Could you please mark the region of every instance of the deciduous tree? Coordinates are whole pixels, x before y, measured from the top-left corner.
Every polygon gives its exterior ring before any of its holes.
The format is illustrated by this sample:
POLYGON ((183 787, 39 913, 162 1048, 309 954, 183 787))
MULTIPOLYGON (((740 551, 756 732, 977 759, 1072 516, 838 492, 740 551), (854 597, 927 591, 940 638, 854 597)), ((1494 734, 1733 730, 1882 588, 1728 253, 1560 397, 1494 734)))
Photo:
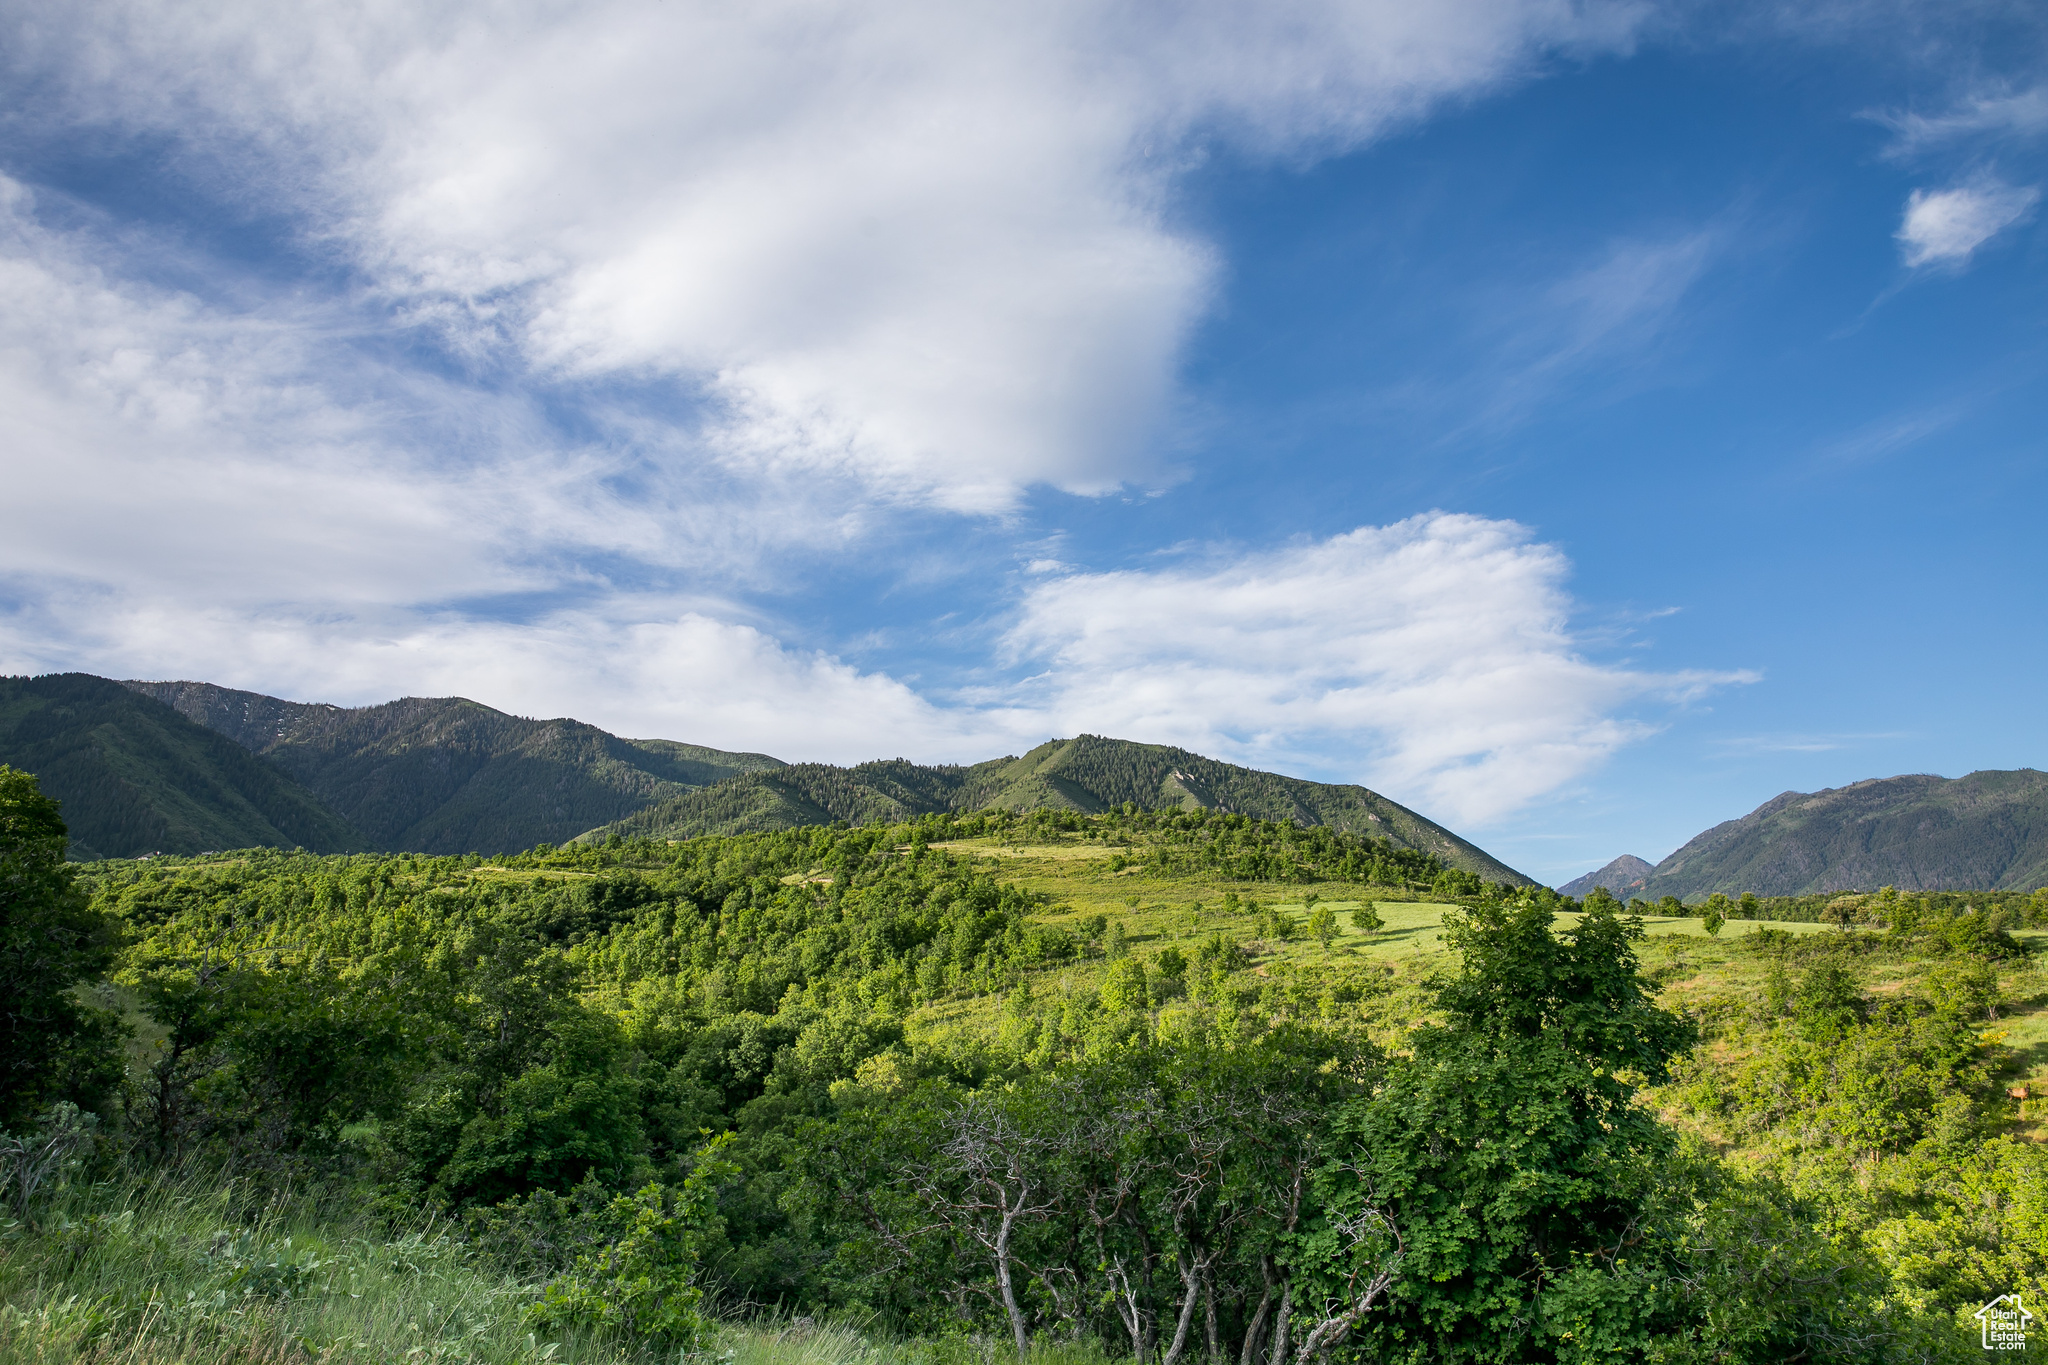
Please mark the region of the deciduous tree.
POLYGON ((99 977, 111 965, 116 944, 115 924, 89 907, 65 858, 68 838, 58 802, 43 793, 35 776, 0 764, 0 1124, 16 1124, 59 1100, 76 1100, 89 1105, 99 1102, 119 1079, 118 1023, 110 1013, 89 1008, 77 1000, 73 988, 99 977))

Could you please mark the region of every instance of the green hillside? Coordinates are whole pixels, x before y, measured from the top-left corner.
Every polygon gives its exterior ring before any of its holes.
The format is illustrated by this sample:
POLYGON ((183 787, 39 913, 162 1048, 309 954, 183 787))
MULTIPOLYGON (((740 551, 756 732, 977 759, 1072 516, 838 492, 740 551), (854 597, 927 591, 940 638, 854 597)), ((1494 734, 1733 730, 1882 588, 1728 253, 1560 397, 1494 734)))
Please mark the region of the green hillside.
POLYGON ((969 766, 926 766, 899 759, 844 767, 805 763, 746 775, 661 803, 585 836, 590 841, 609 837, 675 839, 844 821, 853 825, 909 820, 928 813, 999 808, 1015 811, 1056 810, 1096 813, 1130 804, 1145 810, 1214 810, 1365 835, 1430 854, 1490 881, 1527 885, 1529 879, 1435 823, 1361 786, 1322 784, 1239 767, 1179 749, 1085 735, 1046 743, 1026 753, 969 766))
POLYGON ((1920 774, 1870 780, 1816 793, 1785 792, 1744 817, 1709 828, 1658 864, 1640 894, 1652 899, 1668 895, 1690 900, 1715 892, 1790 896, 1894 886, 1903 890, 2030 889, 2048 885, 2048 772, 1983 770, 1955 780, 1920 774))
POLYGON ((275 763, 353 825, 374 847, 435 853, 496 852, 561 841, 659 802, 739 774, 780 765, 765 754, 736 754, 668 740, 629 741, 573 719, 536 720, 510 715, 462 698, 410 698, 360 709, 292 702, 196 682, 128 682, 126 688, 157 699, 275 763))
POLYGON ((160 702, 103 679, 81 674, 0 678, 0 762, 38 775, 45 791, 61 800, 78 858, 130 857, 157 852, 186 854, 259 845, 337 852, 366 847, 372 842, 290 776, 160 702))
POLYGON ((2048 925, 2048 896, 1878 898, 1860 925, 1626 917, 1605 897, 1575 903, 1543 888, 1484 887, 1431 857, 1332 829, 1203 810, 1039 811, 556 848, 499 857, 237 855, 86 866, 80 885, 126 932, 115 971, 83 992, 130 1023, 125 1099, 107 1105, 98 1165, 20 1209, 0 1263, 0 1352, 24 1359, 567 1362, 754 1361, 766 1335, 804 1365, 1191 1365, 1201 1359, 1315 1365, 1276 1339, 1281 1302, 1301 1338, 1359 1308, 1332 1360, 1953 1363, 1982 1359, 1973 1310, 1996 1295, 2048 1289, 2048 994, 2031 951, 2048 925), (825 1322, 854 1323, 865 1340, 813 1336, 825 1322))

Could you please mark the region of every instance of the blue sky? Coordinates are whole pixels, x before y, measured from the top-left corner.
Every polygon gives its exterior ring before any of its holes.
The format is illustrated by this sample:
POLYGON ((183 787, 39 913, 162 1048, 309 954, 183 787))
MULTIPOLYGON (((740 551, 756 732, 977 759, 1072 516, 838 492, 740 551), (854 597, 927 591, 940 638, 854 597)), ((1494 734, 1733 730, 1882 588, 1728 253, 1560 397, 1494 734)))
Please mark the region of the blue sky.
POLYGON ((1538 4, 1052 5, 1004 15, 933 4, 449 6, 424 17, 364 4, 314 4, 287 30, 256 6, 9 5, 0 140, 0 421, 13 527, 0 548, 0 667, 192 678, 344 704, 453 691, 510 710, 796 758, 975 760, 1079 730, 1174 743, 1260 767, 1380 788, 1551 881, 1630 852, 1651 858, 1778 793, 1897 773, 2040 765, 2048 418, 2048 25, 2033 6, 1672 7, 1538 4))

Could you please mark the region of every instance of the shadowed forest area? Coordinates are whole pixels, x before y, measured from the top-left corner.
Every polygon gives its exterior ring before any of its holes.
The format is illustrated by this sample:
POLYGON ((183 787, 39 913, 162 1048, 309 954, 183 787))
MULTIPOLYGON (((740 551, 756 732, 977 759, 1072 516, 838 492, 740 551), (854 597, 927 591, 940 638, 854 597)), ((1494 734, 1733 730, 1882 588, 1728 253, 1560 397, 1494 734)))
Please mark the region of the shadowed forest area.
POLYGON ((9 1360, 883 1361, 943 1365, 1036 1357, 1162 1365, 1307 1365, 1313 1361, 1962 1361, 1981 1357, 1976 1309, 1996 1295, 2048 1290, 2048 993, 2034 949, 2048 929, 2048 893, 1870 895, 1629 905, 1492 882, 1371 837, 1211 811, 996 812, 656 842, 614 839, 490 858, 272 852, 67 864, 61 814, 26 774, 0 769, 1 1128, 0 1355, 9 1360))

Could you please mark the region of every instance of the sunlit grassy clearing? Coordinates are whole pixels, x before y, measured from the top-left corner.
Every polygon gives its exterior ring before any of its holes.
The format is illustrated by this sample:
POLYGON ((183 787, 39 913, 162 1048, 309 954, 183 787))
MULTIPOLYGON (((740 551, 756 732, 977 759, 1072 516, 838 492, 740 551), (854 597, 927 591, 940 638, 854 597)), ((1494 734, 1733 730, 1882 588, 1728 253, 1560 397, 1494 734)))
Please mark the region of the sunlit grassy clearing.
MULTIPOLYGON (((1306 932, 1306 894, 1312 891, 1337 913, 1338 923, 1330 951, 1374 959, 1422 958, 1442 950, 1441 917, 1454 906, 1418 899, 1412 892, 1353 883, 1324 883, 1308 888, 1231 880, 1211 875, 1162 876, 1135 868, 1112 870, 1111 858, 1119 849, 1085 841, 1014 844, 992 837, 955 841, 943 846, 958 853, 988 858, 1000 879, 1049 895, 1058 907, 1045 918, 1052 923, 1074 923, 1098 914, 1123 923, 1132 948, 1150 952, 1171 943, 1199 940, 1217 932, 1258 945, 1257 953, 1264 962, 1314 958, 1327 950, 1306 932), (1260 938, 1260 910, 1270 905, 1302 922, 1299 937, 1285 943, 1260 938), (1350 912, 1369 901, 1375 905, 1385 927, 1371 935, 1352 926, 1350 912), (1242 909, 1232 916, 1221 909, 1226 893, 1238 896, 1242 909)), ((1699 918, 1645 917, 1646 933, 1706 936, 1699 918)), ((1730 939, 1760 927, 1736 920, 1723 933, 1730 939)), ((1771 925, 1801 934, 1824 930, 1819 924, 1771 925)))
MULTIPOLYGON (((988 858, 998 878, 1050 895, 1056 904, 1046 921, 1074 925, 1097 914, 1123 924, 1131 951, 1148 960, 1169 944, 1186 950, 1219 932, 1252 948, 1254 973, 1269 974, 1282 965, 1391 966, 1412 984, 1443 964, 1443 916, 1460 907, 1417 899, 1412 892, 1344 883, 1324 883, 1311 887, 1242 882, 1209 875, 1163 876, 1135 869, 1111 871, 1111 848, 1079 841, 1012 845, 991 837, 948 844, 956 852, 988 858), (1328 948, 1305 932, 1311 890, 1337 913, 1336 931, 1328 948), (1269 906, 1299 922, 1298 937, 1284 942, 1261 938, 1261 911, 1269 906), (1368 934, 1351 924, 1351 911, 1370 901, 1384 926, 1368 934), (1236 893, 1242 909, 1231 915, 1221 909, 1225 893, 1236 893)), ((1666 1005, 1696 1011, 1747 1007, 1762 991, 1771 963, 1743 940, 1769 929, 1807 939, 1842 931, 1819 923, 1729 920, 1718 935, 1708 935, 1701 917, 1644 916, 1639 956, 1666 1005)), ((2048 1093, 2048 987, 2040 970, 2023 966, 2003 973, 2006 1001, 1996 1033, 2013 1058, 2003 1082, 2029 1081, 2048 1093)), ((926 1036, 976 1034, 992 1026, 993 999, 946 1001, 918 1010, 912 1029, 926 1036)), ((1916 988, 1928 965, 1925 961, 1895 962, 1878 955, 1861 968, 1873 996, 1916 988)), ((1096 989, 1108 964, 1099 960, 1072 963, 1038 974, 1038 988, 1059 993, 1096 989)), ((2048 1099, 2028 1101, 2020 1130, 2048 1140, 2048 1099)), ((2015 936, 2048 947, 2048 930, 2015 930, 2015 936)), ((1568 911, 1557 915, 1559 927, 1575 925, 1580 915, 1568 911)), ((1878 932, 1854 928, 1850 937, 1878 932)))

